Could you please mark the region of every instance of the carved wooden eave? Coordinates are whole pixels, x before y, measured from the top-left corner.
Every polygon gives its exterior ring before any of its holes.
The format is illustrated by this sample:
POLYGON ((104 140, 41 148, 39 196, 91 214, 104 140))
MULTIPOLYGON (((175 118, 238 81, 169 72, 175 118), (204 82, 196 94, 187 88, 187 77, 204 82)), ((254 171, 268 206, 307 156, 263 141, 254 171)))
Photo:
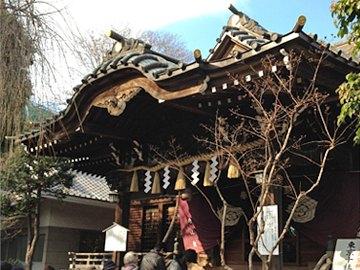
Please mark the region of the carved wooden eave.
POLYGON ((107 108, 110 115, 119 116, 125 109, 126 103, 136 96, 141 90, 143 90, 150 94, 154 99, 166 101, 177 99, 196 94, 202 94, 207 88, 207 83, 210 77, 206 76, 203 80, 199 79, 200 84, 186 87, 186 83, 182 84, 178 87, 177 91, 173 91, 174 87, 169 90, 161 87, 153 81, 143 77, 136 75, 134 76, 127 76, 120 84, 110 88, 96 97, 94 101, 90 104, 90 108, 93 106, 107 108))

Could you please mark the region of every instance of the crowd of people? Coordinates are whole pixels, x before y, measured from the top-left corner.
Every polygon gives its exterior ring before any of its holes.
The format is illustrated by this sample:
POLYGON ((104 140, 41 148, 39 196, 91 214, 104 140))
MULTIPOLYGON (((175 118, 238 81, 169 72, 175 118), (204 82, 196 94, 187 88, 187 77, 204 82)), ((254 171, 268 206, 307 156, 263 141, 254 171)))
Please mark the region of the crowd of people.
MULTIPOLYGON (((163 256, 164 248, 164 243, 160 242, 155 245, 153 249, 142 258, 140 265, 138 265, 138 258, 136 253, 132 251, 126 253, 123 258, 123 262, 124 264, 121 268, 121 270, 187 270, 190 263, 197 263, 197 253, 192 249, 185 250, 184 254, 177 255, 170 263, 166 264, 163 256)), ((1 265, 1 270, 26 270, 20 266, 13 266, 7 262, 3 262, 1 265)), ((115 270, 119 268, 112 260, 108 260, 104 265, 102 270, 115 270)), ((42 270, 56 270, 51 266, 47 266, 42 270)))
MULTIPOLYGON (((8 262, 5 262, 1 263, 1 270, 25 270, 24 267, 20 266, 13 266, 8 262)), ((43 270, 55 270, 54 267, 50 266, 46 266, 43 270)))
MULTIPOLYGON (((121 267, 121 270, 187 270, 190 263, 197 263, 197 255, 196 251, 192 249, 188 249, 182 254, 176 255, 174 259, 170 263, 166 264, 164 258, 163 254, 164 250, 164 243, 160 242, 155 245, 153 249, 142 258, 140 265, 137 265, 138 259, 136 253, 132 251, 126 253, 123 259, 124 266, 121 267)), ((105 263, 103 270, 116 270, 118 267, 114 262, 110 260, 105 263)))

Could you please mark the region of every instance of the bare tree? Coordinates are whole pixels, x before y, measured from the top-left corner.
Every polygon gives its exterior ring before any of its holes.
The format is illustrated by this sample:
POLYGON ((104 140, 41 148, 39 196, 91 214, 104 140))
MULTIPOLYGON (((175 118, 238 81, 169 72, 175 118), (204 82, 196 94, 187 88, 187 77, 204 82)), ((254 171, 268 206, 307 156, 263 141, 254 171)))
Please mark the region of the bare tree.
MULTIPOLYGON (((75 28, 72 32, 73 38, 73 44, 76 44, 74 50, 78 64, 79 69, 75 71, 80 78, 85 74, 99 66, 103 62, 103 58, 105 57, 108 50, 113 46, 114 40, 108 37, 105 32, 101 33, 93 30, 89 30, 84 32, 79 30, 75 28)), ((134 32, 132 28, 128 25, 125 25, 119 28, 112 28, 118 33, 125 37, 139 36, 139 32, 134 32)))
POLYGON ((67 22, 72 20, 66 13, 64 9, 60 10, 50 3, 36 0, 27 1, 23 0, 0 0, 0 84, 1 90, 0 95, 1 133, 0 141, 2 150, 9 150, 11 145, 5 141, 5 136, 15 136, 21 132, 23 126, 25 105, 32 99, 45 105, 49 102, 57 102, 63 94, 60 90, 63 85, 63 79, 67 65, 66 61, 73 45, 72 35, 67 34, 70 28, 67 22))
POLYGON ((186 48, 186 44, 179 35, 168 32, 148 30, 141 33, 140 38, 146 42, 152 45, 152 49, 156 51, 189 63, 194 60, 193 54, 190 50, 186 48))
MULTIPOLYGON (((252 216, 246 218, 249 231, 251 250, 249 257, 249 269, 253 269, 253 257, 256 253, 264 264, 266 269, 269 269, 274 251, 284 237, 300 201, 318 186, 323 175, 330 152, 336 147, 346 142, 352 132, 350 128, 354 122, 347 126, 337 127, 336 122, 336 112, 330 111, 327 102, 328 95, 320 91, 315 84, 319 70, 324 59, 324 53, 318 52, 318 59, 308 59, 304 56, 289 52, 290 61, 286 66, 280 61, 269 55, 262 60, 262 76, 254 77, 249 81, 245 76, 230 74, 233 79, 238 81, 238 89, 244 99, 251 101, 252 110, 244 112, 239 108, 230 110, 235 121, 217 115, 214 127, 204 127, 213 134, 212 139, 198 139, 207 145, 220 159, 220 168, 229 167, 228 178, 238 178, 243 180, 253 212, 252 216), (267 247, 269 255, 265 256, 260 254, 258 247, 261 242, 266 222, 263 217, 264 207, 272 203, 271 195, 275 189, 284 189, 293 201, 284 225, 280 230, 279 237, 273 247, 267 247), (315 176, 304 175, 310 184, 306 187, 297 187, 292 179, 291 166, 293 158, 301 159, 309 164, 313 168, 312 172, 315 176), (306 87, 296 87, 296 73, 300 65, 304 65, 313 70, 313 76, 306 87), (253 141, 254 146, 250 149, 242 149, 244 139, 253 141), (315 158, 304 149, 319 149, 319 155, 315 158), (311 118, 312 128, 306 128, 307 121, 311 118), (261 179, 257 184, 255 178, 261 179), (273 67, 278 67, 276 72, 273 67)), ((220 217, 222 225, 221 260, 222 267, 226 267, 224 255, 224 229, 226 208, 228 204, 217 184, 221 180, 219 176, 214 185, 223 203, 224 209, 224 216, 220 217)), ((256 75, 256 70, 250 66, 256 75)))
MULTIPOLYGON (((243 182, 252 210, 251 214, 242 212, 249 230, 251 250, 249 254, 249 269, 254 269, 253 258, 255 254, 261 259, 266 269, 270 268, 275 249, 284 238, 299 205, 319 184, 323 176, 331 151, 337 147, 348 142, 354 131, 353 127, 356 121, 337 127, 337 113, 334 98, 329 96, 331 93, 317 87, 317 77, 324 62, 325 55, 323 51, 312 52, 313 58, 307 57, 305 53, 297 54, 291 51, 287 63, 268 54, 261 62, 261 67, 250 67, 255 75, 261 70, 261 75, 252 76, 251 80, 241 74, 230 74, 244 103, 242 107, 247 109, 236 108, 230 109, 230 114, 217 115, 213 126, 203 125, 211 136, 207 138, 195 137, 209 152, 197 157, 191 157, 173 140, 169 142, 169 147, 165 153, 153 146, 150 150, 155 152, 157 165, 151 168, 141 167, 136 168, 155 172, 167 166, 180 172, 182 167, 196 161, 207 161, 215 155, 219 162, 219 173, 214 182, 214 186, 223 205, 223 212, 218 213, 205 193, 197 185, 193 185, 204 197, 214 214, 221 222, 220 258, 222 267, 229 269, 225 260, 225 238, 226 214, 229 203, 219 184, 225 177, 224 169, 228 169, 227 178, 235 178, 243 182), (264 209, 269 205, 274 204, 275 190, 281 190, 292 201, 287 209, 288 215, 283 223, 279 223, 280 233, 273 246, 266 248, 269 255, 265 256, 259 253, 259 249, 265 229, 264 209), (307 164, 306 170, 300 173, 306 185, 298 185, 295 178, 299 173, 294 164, 294 160, 302 160, 303 164, 307 164), (310 76, 299 83, 296 79, 299 67, 312 71, 310 76)), ((185 178, 191 182, 191 178, 183 172, 185 178)))
POLYGON ((25 104, 29 99, 32 93, 32 87, 30 79, 29 68, 32 63, 35 50, 33 42, 30 35, 26 31, 22 22, 15 12, 11 12, 6 9, 4 1, 2 0, 0 8, 0 25, 1 29, 0 40, 0 51, 1 55, 0 66, 0 93, 1 135, 0 139, 2 150, 8 150, 10 145, 3 144, 6 135, 14 135, 20 133, 21 125, 24 113, 25 104), (7 27, 5 31, 5 26, 7 27))
MULTIPOLYGON (((193 59, 193 55, 191 51, 186 48, 185 43, 178 35, 167 32, 161 32, 149 30, 141 32, 141 31, 136 32, 128 24, 121 27, 110 27, 116 32, 126 38, 133 38, 140 39, 151 45, 153 50, 186 62, 191 62, 193 59)), ((87 72, 94 69, 101 64, 107 52, 113 45, 114 41, 105 34, 107 33, 97 33, 94 31, 89 31, 84 34, 79 31, 73 34, 74 44, 78 44, 75 50, 78 62, 82 64, 82 68, 77 71, 80 76, 87 72)))

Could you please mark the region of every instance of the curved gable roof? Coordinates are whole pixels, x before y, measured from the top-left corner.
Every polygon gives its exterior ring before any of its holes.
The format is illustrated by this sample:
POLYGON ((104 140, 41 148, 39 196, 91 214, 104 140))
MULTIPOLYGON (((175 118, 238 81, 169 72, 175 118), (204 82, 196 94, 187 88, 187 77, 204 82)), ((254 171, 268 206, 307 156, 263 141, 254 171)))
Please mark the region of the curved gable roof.
MULTIPOLYGON (((121 46, 115 44, 102 63, 93 71, 83 77, 80 84, 74 88, 74 95, 68 101, 68 107, 58 115, 42 124, 41 128, 31 133, 19 136, 18 140, 24 143, 33 151, 48 148, 50 144, 57 155, 70 156, 79 163, 79 169, 85 162, 88 170, 103 171, 121 166, 126 162, 131 163, 132 156, 120 158, 119 149, 129 151, 136 146, 135 140, 140 144, 157 142, 162 143, 176 133, 179 138, 184 138, 183 142, 193 146, 195 142, 191 141, 190 136, 199 131, 199 123, 203 123, 214 117, 218 109, 227 109, 232 104, 244 103, 237 91, 230 89, 236 82, 229 78, 228 73, 257 76, 257 69, 261 68, 260 61, 265 55, 270 54, 282 59, 281 49, 303 51, 314 50, 325 50, 327 65, 325 74, 319 76, 318 83, 324 87, 336 87, 348 72, 360 70, 358 61, 351 58, 336 48, 317 40, 316 35, 306 35, 295 25, 294 29, 287 34, 281 35, 266 30, 242 15, 244 19, 234 24, 235 19, 230 19, 231 25, 224 27, 219 41, 210 57, 204 61, 198 53, 193 63, 187 64, 152 50, 150 45, 138 40, 128 39, 115 34, 113 36, 121 46), (247 28, 242 24, 245 20, 252 29, 247 28), (86 161, 86 157, 92 157, 93 161, 86 161), (328 71, 333 75, 327 76, 328 71)), ((238 13, 234 18, 241 18, 238 13)), ((309 76, 303 72, 304 77, 309 76)))

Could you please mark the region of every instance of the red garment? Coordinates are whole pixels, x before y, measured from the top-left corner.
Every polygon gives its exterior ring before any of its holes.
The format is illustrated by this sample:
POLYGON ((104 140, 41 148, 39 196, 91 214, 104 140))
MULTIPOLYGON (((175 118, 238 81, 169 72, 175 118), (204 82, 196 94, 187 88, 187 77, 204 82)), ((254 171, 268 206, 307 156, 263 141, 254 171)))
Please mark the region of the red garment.
MULTIPOLYGON (((359 173, 333 173, 331 174, 325 174, 318 187, 309 194, 310 197, 318 202, 314 219, 306 223, 292 223, 296 229, 309 239, 325 247, 328 239, 327 235, 332 235, 335 245, 337 238, 356 238, 360 224, 360 177, 359 173)), ((207 202, 200 193, 192 196, 192 200, 188 202, 180 200, 179 213, 184 245, 185 249, 194 249, 197 253, 212 248, 221 243, 221 226, 220 222, 211 210, 207 202)), ((233 227, 226 227, 228 236, 229 231, 233 227)), ((217 206, 213 207, 217 210, 217 206)))
POLYGON ((335 245, 337 238, 355 238, 359 229, 360 223, 360 173, 335 173, 333 174, 325 174, 318 187, 308 195, 318 202, 314 219, 306 223, 293 223, 295 228, 308 238, 313 241, 325 247, 328 239, 327 236, 331 234, 335 245))
POLYGON ((183 241, 185 249, 194 249, 198 253, 209 249, 221 243, 221 225, 219 220, 214 214, 208 204, 200 193, 193 196, 191 201, 186 201, 180 200, 179 207, 179 214, 182 233, 183 241))

